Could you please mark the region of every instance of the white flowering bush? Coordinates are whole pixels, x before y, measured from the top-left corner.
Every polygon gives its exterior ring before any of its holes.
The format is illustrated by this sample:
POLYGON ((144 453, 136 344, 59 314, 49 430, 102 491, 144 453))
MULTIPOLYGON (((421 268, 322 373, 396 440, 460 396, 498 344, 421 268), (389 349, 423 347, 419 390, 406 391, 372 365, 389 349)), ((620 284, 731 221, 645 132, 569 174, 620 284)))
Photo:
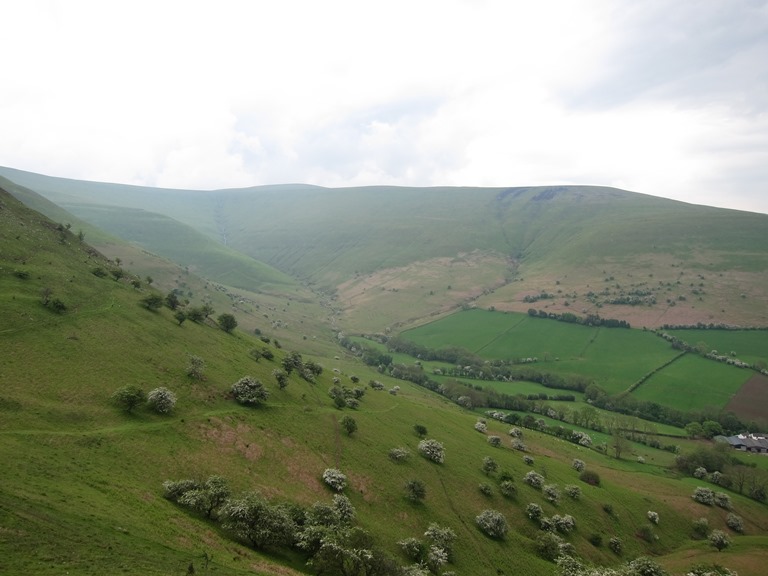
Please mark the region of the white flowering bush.
POLYGON ((575 520, 571 515, 566 514, 562 516, 558 515, 554 515, 551 519, 555 529, 560 533, 567 534, 574 530, 576 525, 575 520))
POLYGON ((637 460, 636 458, 637 463, 644 464, 645 462, 645 460, 643 456, 637 456, 637 460))
POLYGON ((714 547, 719 551, 720 551, 726 548, 730 545, 730 540, 727 535, 727 534, 720 530, 713 530, 709 537, 710 544, 714 547))
POLYGON ((691 497, 697 502, 710 506, 714 504, 715 500, 714 492, 710 489, 705 487, 697 487, 691 497))
POLYGON ((475 430, 479 432, 484 433, 487 431, 487 425, 485 421, 483 420, 478 420, 475 424, 474 426, 475 430))
POLYGON ((659 525, 659 515, 657 512, 653 511, 648 511, 647 513, 647 517, 649 521, 655 525, 659 525))
POLYGON ((572 468, 578 472, 582 472, 585 468, 585 463, 583 460, 577 459, 573 459, 572 464, 571 463, 572 468))
POLYGON ((739 533, 743 533, 744 527, 743 519, 739 516, 733 513, 728 513, 726 520, 726 525, 731 529, 739 533))
POLYGON ((524 463, 530 466, 531 466, 534 464, 534 460, 531 456, 525 455, 523 458, 524 463))
POLYGON ((699 467, 694 470, 693 476, 698 479, 704 479, 706 478, 708 473, 705 467, 699 467))
POLYGON ((621 554, 623 546, 621 541, 618 537, 614 536, 609 539, 608 546, 614 553, 618 555, 621 554))
POLYGON ((149 392, 147 396, 147 403, 151 409, 160 414, 167 414, 171 412, 175 406, 177 399, 176 395, 171 391, 164 387, 159 387, 149 392))
POLYGON ((515 438, 522 438, 523 436, 523 431, 516 427, 514 427, 509 430, 509 435, 515 438))
POLYGON ((514 437, 513 438, 511 442, 512 446, 513 449, 518 450, 524 452, 527 450, 527 446, 518 438, 514 437))
POLYGON ((543 485, 543 492, 546 500, 555 505, 559 503, 560 499, 560 493, 557 485, 553 484, 543 485))
POLYGON ((541 489, 544 483, 545 479, 542 475, 534 471, 529 471, 523 478, 524 482, 537 489, 541 489))
POLYGON ((251 406, 257 406, 266 401, 269 395, 269 393, 261 381, 250 376, 245 376, 232 385, 231 391, 234 398, 240 404, 251 406))
POLYGON ((492 538, 500 539, 504 537, 508 530, 508 524, 504 515, 500 512, 495 510, 487 509, 480 513, 475 519, 478 527, 488 536, 492 538))
POLYGON ((322 477, 324 482, 330 487, 340 493, 347 485, 347 476, 337 469, 333 468, 328 468, 323 473, 322 477))
POLYGON ((529 503, 526 508, 525 511, 529 519, 535 520, 539 520, 543 515, 543 510, 539 504, 535 503, 529 503))
POLYGON ((408 460, 410 457, 411 453, 409 449, 405 447, 397 447, 389 450, 388 457, 394 462, 402 462, 408 460))
POLYGON ((730 510, 732 506, 730 498, 728 494, 720 492, 716 492, 714 495, 714 503, 718 506, 727 510, 730 510))
POLYGON ((499 488, 500 491, 503 496, 508 498, 512 498, 516 495, 517 491, 515 484, 509 480, 505 480, 500 483, 499 488))
POLYGON ((416 538, 411 537, 397 542, 397 543, 408 558, 412 561, 418 561, 422 556, 425 550, 424 545, 421 541, 416 538))
POLYGON ((575 485, 565 485, 564 491, 569 497, 575 500, 580 499, 582 492, 580 487, 575 485))
POLYGON ((418 447, 419 452, 426 458, 434 462, 441 464, 444 462, 445 452, 443 445, 435 439, 426 439, 419 442, 418 447))
POLYGON ((492 436, 488 436, 487 441, 492 447, 497 447, 501 446, 501 437, 500 437, 496 435, 490 435, 492 436))

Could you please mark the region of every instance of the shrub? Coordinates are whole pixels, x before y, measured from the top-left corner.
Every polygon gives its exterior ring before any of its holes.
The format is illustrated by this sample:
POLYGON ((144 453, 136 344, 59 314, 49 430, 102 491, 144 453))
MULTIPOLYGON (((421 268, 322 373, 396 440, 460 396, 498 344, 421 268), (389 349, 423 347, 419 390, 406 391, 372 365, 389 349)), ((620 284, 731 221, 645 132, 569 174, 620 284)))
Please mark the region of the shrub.
POLYGON ((603 509, 609 516, 613 516, 614 511, 613 508, 612 504, 608 503, 604 503, 602 507, 603 509))
POLYGON ((475 423, 474 427, 478 432, 485 433, 487 430, 487 425, 485 421, 483 420, 479 420, 475 423))
POLYGON ((340 470, 333 468, 328 468, 323 473, 322 477, 324 482, 330 487, 340 493, 347 486, 347 477, 340 470))
POLYGON ((540 474, 534 471, 529 471, 523 478, 524 482, 537 489, 541 489, 544 483, 544 477, 540 474))
POLYGON ((650 543, 657 539, 650 524, 646 524, 639 527, 637 532, 637 536, 643 540, 650 543))
POLYGON ((546 500, 555 505, 559 503, 560 497, 560 493, 556 484, 549 484, 544 486, 543 487, 543 491, 546 500))
POLYGON ((601 535, 597 533, 594 533, 589 536, 588 540, 593 546, 598 547, 602 546, 602 535, 601 535))
POLYGON ((405 489, 407 498, 413 502, 417 502, 425 499, 426 495, 426 486, 423 481, 416 479, 411 479, 405 483, 405 489))
POLYGON ((715 500, 714 493, 711 489, 704 487, 697 487, 691 497, 697 502, 710 506, 714 504, 715 500))
POLYGON ((426 437, 427 433, 427 428, 424 426, 420 424, 416 424, 412 427, 414 431, 418 437, 422 438, 426 437))
POLYGON ((258 406, 267 400, 269 393, 263 385, 261 381, 250 376, 245 376, 232 385, 231 391, 234 398, 240 404, 251 406, 258 406))
POLYGON ((730 545, 730 540, 727 535, 723 531, 719 530, 713 530, 709 537, 710 544, 714 547, 719 551, 720 551, 726 548, 730 545))
POLYGON ((513 438, 511 443, 513 449, 525 452, 527 449, 526 445, 518 438, 513 438))
POLYGON ((693 476, 698 479, 705 479, 708 473, 705 467, 698 467, 693 471, 693 476))
POLYGON ((485 496, 489 497, 493 495, 493 490, 491 485, 487 483, 480 483, 478 487, 479 491, 485 496))
POLYGON ((530 456, 527 455, 523 457, 523 459, 524 463, 531 466, 534 464, 534 459, 530 456))
POLYGON ((397 542, 403 552, 409 560, 416 562, 422 558, 425 552, 424 544, 418 539, 411 537, 397 542))
POLYGON ((475 519, 478 526, 486 535, 492 538, 500 539, 504 537, 508 530, 507 520, 502 513, 495 510, 487 509, 480 513, 475 519))
POLYGON ((574 469, 578 472, 583 472, 585 468, 585 463, 583 460, 577 459, 573 459, 571 466, 574 469))
POLYGON ((614 536, 609 539, 608 546, 611 551, 618 555, 622 553, 622 542, 618 537, 614 536))
POLYGON ((132 411, 146 400, 146 394, 142 389, 134 385, 127 385, 117 390, 112 396, 112 400, 114 404, 127 413, 132 413, 132 411))
POLYGON ((648 511, 647 513, 647 517, 649 521, 653 524, 658 525, 659 523, 659 515, 657 512, 653 511, 648 511))
POLYGON ((164 386, 151 390, 147 396, 147 403, 151 409, 160 414, 167 414, 171 412, 175 406, 177 399, 176 395, 164 386))
POLYGON ((709 526, 707 518, 701 517, 693 522, 692 527, 694 536, 698 538, 706 538, 709 533, 709 526))
POLYGON ((189 355, 189 363, 186 369, 186 373, 190 378, 201 381, 205 379, 204 372, 205 365, 205 361, 201 357, 193 355, 189 355))
POLYGON ((499 488, 501 493, 504 497, 511 498, 515 496, 517 491, 515 484, 509 480, 505 480, 500 483, 499 488))
POLYGON ((731 529, 739 533, 743 533, 744 529, 743 519, 739 516, 733 513, 728 513, 726 520, 726 525, 731 529))
POLYGON ((434 545, 439 547, 446 551, 450 557, 453 551, 453 543, 457 537, 455 532, 451 528, 441 526, 436 523, 431 523, 428 527, 424 534, 424 536, 430 539, 434 545))
POLYGON ((714 495, 714 503, 718 506, 727 510, 730 510, 732 506, 731 503, 730 498, 727 493, 717 492, 714 495))
POLYGON ((575 519, 570 515, 567 514, 563 516, 557 515, 552 516, 552 521, 556 530, 564 534, 568 534, 575 529, 575 519))
POLYGON ((492 436, 488 436, 487 440, 489 444, 493 447, 497 447, 501 446, 501 437, 494 435, 490 435, 492 436))
POLYGON ((540 505, 536 503, 529 503, 526 508, 525 511, 529 519, 535 520, 539 520, 543 515, 543 511, 540 505))
POLYGON ((667 576, 667 573, 656 563, 652 560, 646 557, 639 557, 627 563, 632 574, 636 574, 640 576, 667 576))
POLYGON ((445 453, 443 445, 435 439, 426 439, 419 442, 418 447, 419 452, 426 458, 440 464, 444 462, 445 453))
POLYGON ((548 532, 539 536, 536 541, 536 545, 537 551, 542 558, 552 561, 554 561, 561 556, 571 556, 573 553, 573 546, 563 541, 562 538, 555 534, 548 532))
POLYGON ((482 468, 483 472, 487 475, 494 473, 498 470, 498 463, 492 458, 488 456, 484 456, 482 463, 482 468))
POLYGON ((600 486, 600 478, 599 474, 593 471, 589 470, 584 470, 579 477, 580 480, 590 485, 595 486, 600 486))
POLYGON ((637 459, 636 459, 638 463, 643 464, 645 463, 645 460, 643 456, 637 456, 637 459))
POLYGON ((523 431, 516 427, 514 427, 509 430, 509 435, 515 438, 522 438, 523 436, 523 431))
POLYGON ((393 462, 401 462, 405 461, 409 459, 411 454, 409 449, 405 447, 398 447, 390 449, 388 456, 393 462))
POLYGON ((566 485, 564 489, 565 493, 571 498, 575 500, 580 499, 582 493, 580 487, 573 485, 566 485))

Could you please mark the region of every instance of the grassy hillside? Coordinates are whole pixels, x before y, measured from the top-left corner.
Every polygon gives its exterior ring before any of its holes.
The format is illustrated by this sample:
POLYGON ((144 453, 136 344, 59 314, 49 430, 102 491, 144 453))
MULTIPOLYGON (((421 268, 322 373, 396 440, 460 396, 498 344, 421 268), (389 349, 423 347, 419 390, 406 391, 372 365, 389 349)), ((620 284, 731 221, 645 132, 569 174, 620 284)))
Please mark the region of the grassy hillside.
MULTIPOLYGON (((236 494, 256 489, 272 501, 308 505, 331 501, 333 494, 320 479, 324 469, 337 466, 350 478, 346 493, 357 512, 356 524, 371 534, 377 546, 403 564, 408 562, 396 542, 409 537, 421 538, 432 521, 451 528, 457 535, 452 563, 445 567, 460 574, 554 574, 554 565, 537 555, 536 542, 543 532, 524 513, 529 502, 540 503, 546 515, 570 514, 576 517, 577 529, 565 538, 582 558, 605 565, 620 561, 604 544, 613 535, 623 540, 623 559, 646 553, 677 558, 703 546, 690 538, 690 521, 701 516, 709 517, 710 526, 725 529, 725 511, 692 503, 690 494, 698 482, 672 474, 660 463, 636 464, 630 452, 647 450, 634 445, 621 461, 529 429, 524 434, 534 466, 523 463, 521 452, 512 449, 505 424, 491 420, 486 434, 475 431, 476 415, 427 390, 374 373, 339 349, 325 356, 311 356, 326 368, 313 385, 293 373, 285 390, 278 389, 272 373, 289 351, 238 329, 229 335, 210 322, 178 324, 169 309, 147 310, 140 301, 153 291, 126 267, 121 276, 114 260, 109 261, 72 233, 0 192, 0 299, 3 312, 0 365, 0 457, 5 464, 0 495, 0 571, 4 574, 102 574, 106 573, 185 574, 193 564, 196 573, 312 574, 303 554, 283 548, 256 552, 217 525, 163 498, 163 480, 224 475, 236 494), (171 415, 156 414, 141 406, 129 415, 112 404, 111 395, 127 383, 149 390, 162 385, 176 392, 179 401, 171 415), (336 378, 351 388, 354 376, 363 382, 382 379, 386 390, 367 389, 358 409, 337 410, 327 393, 336 378), (235 404, 229 393, 232 383, 247 373, 264 381, 271 393, 264 406, 254 409, 235 404), (582 498, 553 504, 521 480, 531 468, 545 475, 548 483, 580 486, 582 498), (475 516, 488 507, 504 513, 511 529, 503 540, 488 539, 475 526, 475 516), (417 455, 416 423, 445 445, 446 462, 437 465, 417 455), (491 456, 514 480, 518 496, 507 500, 499 491, 501 471, 487 476, 481 469, 483 456, 491 456), (578 457, 603 478, 600 488, 582 483, 570 463, 578 457), (657 511, 662 519, 649 543, 635 536, 649 509, 657 511), (421 504, 407 500, 402 484, 411 479, 423 481, 427 496, 421 504), (203 381, 186 376, 189 355, 201 356, 206 362, 203 381), (413 457, 399 465, 386 455, 395 446, 409 447, 413 457), (345 414, 357 420, 358 431, 348 437, 339 426, 345 414), (249 351, 267 346, 276 358, 255 360, 249 351), (498 449, 487 443, 490 433, 505 438, 498 449), (477 486, 489 483, 492 495, 482 495, 477 486), (603 538, 601 547, 589 543, 595 534, 603 538), (92 273, 98 267, 110 272, 105 278, 92 273), (399 394, 385 392, 398 384, 399 394), (52 301, 64 304, 57 313, 52 301)), ((743 574, 758 574, 766 559, 768 520, 766 506, 729 491, 736 512, 744 518, 747 536, 732 535, 735 546, 717 557, 743 574)))

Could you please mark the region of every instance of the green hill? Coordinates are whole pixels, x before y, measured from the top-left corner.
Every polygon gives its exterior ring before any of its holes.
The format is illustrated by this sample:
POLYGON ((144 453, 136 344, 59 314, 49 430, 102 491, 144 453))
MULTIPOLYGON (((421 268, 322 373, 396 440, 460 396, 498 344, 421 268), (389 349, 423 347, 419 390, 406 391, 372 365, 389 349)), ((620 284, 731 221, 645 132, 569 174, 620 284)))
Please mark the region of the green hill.
MULTIPOLYGON (((698 480, 671 468, 673 454, 627 439, 622 458, 570 442, 540 427, 523 429, 526 453, 512 447, 508 423, 488 417, 487 431, 476 430, 479 415, 426 388, 365 367, 351 351, 326 344, 313 346, 319 325, 274 325, 273 320, 303 302, 282 300, 286 311, 259 308, 247 329, 226 333, 213 321, 221 310, 242 319, 246 305, 218 310, 207 319, 179 321, 168 307, 152 310, 143 303, 155 292, 142 275, 134 275, 129 262, 107 259, 78 236, 77 228, 55 223, 0 190, 0 346, 0 457, 5 464, 0 489, 0 574, 131 574, 240 573, 277 574, 316 573, 322 561, 328 573, 375 573, 373 569, 352 569, 359 550, 373 550, 381 573, 398 573, 385 557, 400 565, 411 564, 398 542, 413 537, 428 545, 425 533, 433 522, 457 534, 450 560, 438 572, 551 575, 557 568, 538 551, 548 534, 525 513, 529 503, 539 504, 545 517, 572 515, 576 529, 560 535, 582 560, 612 565, 645 553, 677 569, 683 557, 729 565, 743 575, 760 574, 768 548, 768 508, 744 493, 698 480), (318 519, 306 513, 317 502, 332 504, 334 493, 321 480, 327 468, 339 468, 349 479, 344 492, 357 514, 350 527, 328 519, 324 556, 280 542, 255 548, 220 523, 164 498, 163 481, 224 477, 236 498, 256 489, 269 503, 271 513, 290 513, 300 535, 318 519), (148 391, 165 386, 179 398, 171 414, 157 414, 142 404, 128 414, 113 403, 112 395, 128 384, 148 391), (726 528, 726 509, 693 503, 691 492, 703 483, 727 495, 744 524, 744 537, 726 528), (247 374, 262 381, 271 394, 262 406, 251 409, 232 400, 232 384, 247 374), (719 554, 691 536, 693 521, 701 517, 730 534, 733 548, 719 554), (293 352, 300 353, 303 369, 313 360, 324 368, 313 380, 293 370, 284 389, 279 388, 274 373, 293 352), (475 518, 488 508, 502 512, 511 528, 503 539, 489 538, 480 531, 475 518), (416 423, 445 447, 445 461, 439 465, 419 455, 416 423), (328 393, 333 387, 365 390, 357 407, 339 408, 328 393), (561 494, 556 504, 522 480, 533 469, 561 494), (599 488, 582 481, 572 465, 575 457, 602 478, 599 488), (412 479, 422 482, 427 494, 422 503, 409 500, 403 485, 412 479), (204 359, 203 379, 188 376, 190 355, 204 359), (397 464, 388 455, 395 447, 407 447, 412 457, 397 464), (502 496, 502 478, 514 482, 516 496, 502 496), (344 433, 343 417, 354 417, 358 431, 344 433), (620 557, 607 544, 614 536, 623 543, 620 557), (498 463, 498 471, 482 470, 484 456, 498 463), (649 525, 648 510, 659 513, 659 525, 649 525), (565 495, 570 485, 579 487, 579 499, 565 495), (499 448, 488 443, 493 434, 502 438, 499 448), (368 385, 380 380, 382 391, 368 385)), ((191 301, 180 305, 187 312, 207 301, 192 272, 176 272, 193 286, 191 301)), ((739 467, 725 459, 734 476, 744 468, 750 475, 745 482, 761 482, 760 468, 739 467)), ((709 444, 675 439, 688 451, 709 444)))

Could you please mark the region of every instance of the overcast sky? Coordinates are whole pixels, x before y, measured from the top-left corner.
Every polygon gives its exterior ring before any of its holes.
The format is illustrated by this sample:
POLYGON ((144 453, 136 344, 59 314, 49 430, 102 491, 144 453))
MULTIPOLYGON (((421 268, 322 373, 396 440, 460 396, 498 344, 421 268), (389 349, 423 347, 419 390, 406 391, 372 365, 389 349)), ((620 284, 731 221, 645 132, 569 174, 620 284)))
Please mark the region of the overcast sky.
POLYGON ((379 184, 416 185, 518 186, 569 183, 606 185, 694 203, 768 212, 768 0, 385 0, 247 0, 0 1, 3 84, 0 93, 0 164, 55 176, 165 187, 208 189, 291 182, 336 186, 379 184))

